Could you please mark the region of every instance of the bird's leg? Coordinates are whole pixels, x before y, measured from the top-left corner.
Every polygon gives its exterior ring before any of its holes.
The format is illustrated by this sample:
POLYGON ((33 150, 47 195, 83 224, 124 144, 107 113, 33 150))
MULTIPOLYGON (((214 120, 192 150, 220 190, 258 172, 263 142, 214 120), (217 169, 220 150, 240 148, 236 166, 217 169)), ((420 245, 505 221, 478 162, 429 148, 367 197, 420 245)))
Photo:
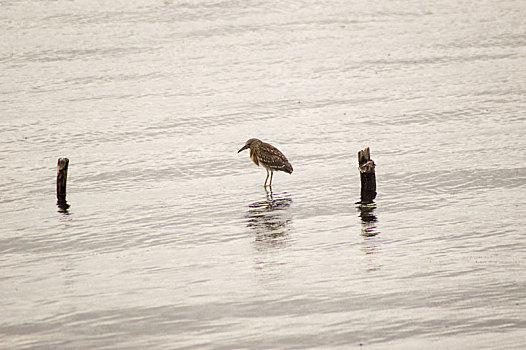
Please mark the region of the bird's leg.
POLYGON ((269 172, 268 169, 266 169, 267 173, 266 179, 265 180, 264 187, 266 187, 267 181, 269 176, 269 172))
POLYGON ((273 175, 273 171, 271 170, 270 180, 269 187, 271 187, 273 175))

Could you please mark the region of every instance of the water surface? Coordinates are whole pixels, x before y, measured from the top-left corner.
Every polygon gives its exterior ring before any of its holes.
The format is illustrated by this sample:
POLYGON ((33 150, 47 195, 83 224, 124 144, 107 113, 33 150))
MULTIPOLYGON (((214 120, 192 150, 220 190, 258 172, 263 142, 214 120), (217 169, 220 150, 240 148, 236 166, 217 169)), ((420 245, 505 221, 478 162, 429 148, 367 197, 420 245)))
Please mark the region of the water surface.
POLYGON ((137 1, 117 2, 20 0, 0 3, 0 106, 0 312, 0 347, 7 349, 82 348, 287 349, 364 347, 373 349, 470 348, 523 348, 526 331, 526 151, 526 69, 526 7, 522 1, 435 2, 399 1, 366 2, 312 1, 137 1), (277 146, 294 165, 294 174, 276 173, 272 191, 263 189, 265 171, 251 163, 247 153, 236 153, 248 138, 258 137, 277 146), (368 145, 376 163, 378 196, 372 205, 358 205, 360 189, 356 153, 368 145), (56 160, 62 156, 70 158, 67 207, 57 207, 55 196, 56 160))

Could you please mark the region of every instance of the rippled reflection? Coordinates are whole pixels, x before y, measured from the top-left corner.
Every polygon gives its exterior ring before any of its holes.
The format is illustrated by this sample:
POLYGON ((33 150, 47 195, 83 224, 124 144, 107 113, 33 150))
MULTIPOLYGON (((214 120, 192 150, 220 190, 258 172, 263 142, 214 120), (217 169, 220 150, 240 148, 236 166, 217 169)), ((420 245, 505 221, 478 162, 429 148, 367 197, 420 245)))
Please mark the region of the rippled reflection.
POLYGON ((378 239, 373 238, 380 233, 377 227, 377 217, 375 214, 376 204, 374 203, 362 204, 364 203, 358 203, 357 207, 358 215, 361 219, 362 229, 362 236, 364 236, 364 242, 363 240, 362 250, 367 257, 366 262, 366 271, 373 272, 381 269, 382 265, 375 259, 376 254, 381 251, 378 239))
POLYGON ((376 204, 374 203, 367 204, 360 204, 357 206, 358 214, 361 219, 362 223, 362 235, 366 237, 372 237, 378 235, 379 233, 377 226, 377 218, 375 214, 376 204))
POLYGON ((246 215, 247 221, 247 227, 253 229, 257 234, 256 241, 265 243, 270 246, 282 245, 292 220, 287 210, 292 202, 291 198, 284 195, 274 195, 271 189, 266 190, 266 199, 261 201, 257 201, 250 204, 246 215))

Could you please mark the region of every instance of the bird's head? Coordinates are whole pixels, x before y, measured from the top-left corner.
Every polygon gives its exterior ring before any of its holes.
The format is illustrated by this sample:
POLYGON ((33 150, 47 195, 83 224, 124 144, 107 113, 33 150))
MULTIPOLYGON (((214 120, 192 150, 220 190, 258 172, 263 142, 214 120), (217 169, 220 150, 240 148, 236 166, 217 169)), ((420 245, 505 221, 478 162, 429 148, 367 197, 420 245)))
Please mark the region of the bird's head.
POLYGON ((254 147, 258 144, 262 143, 261 142, 260 140, 256 138, 252 138, 252 139, 247 140, 245 144, 238 152, 238 153, 246 149, 254 147))

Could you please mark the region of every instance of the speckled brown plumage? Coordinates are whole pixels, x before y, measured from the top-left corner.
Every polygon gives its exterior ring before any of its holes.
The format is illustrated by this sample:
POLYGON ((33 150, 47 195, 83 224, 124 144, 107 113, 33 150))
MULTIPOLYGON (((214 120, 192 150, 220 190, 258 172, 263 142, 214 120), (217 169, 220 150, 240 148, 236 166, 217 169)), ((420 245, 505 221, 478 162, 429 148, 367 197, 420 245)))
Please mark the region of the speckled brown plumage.
POLYGON ((273 174, 274 171, 283 171, 291 174, 293 171, 293 167, 282 152, 281 152, 275 147, 258 139, 254 138, 248 140, 242 148, 238 152, 238 153, 248 148, 250 151, 250 157, 255 164, 263 166, 267 171, 267 175, 264 186, 266 186, 270 170, 270 181, 269 186, 271 186, 273 174))

